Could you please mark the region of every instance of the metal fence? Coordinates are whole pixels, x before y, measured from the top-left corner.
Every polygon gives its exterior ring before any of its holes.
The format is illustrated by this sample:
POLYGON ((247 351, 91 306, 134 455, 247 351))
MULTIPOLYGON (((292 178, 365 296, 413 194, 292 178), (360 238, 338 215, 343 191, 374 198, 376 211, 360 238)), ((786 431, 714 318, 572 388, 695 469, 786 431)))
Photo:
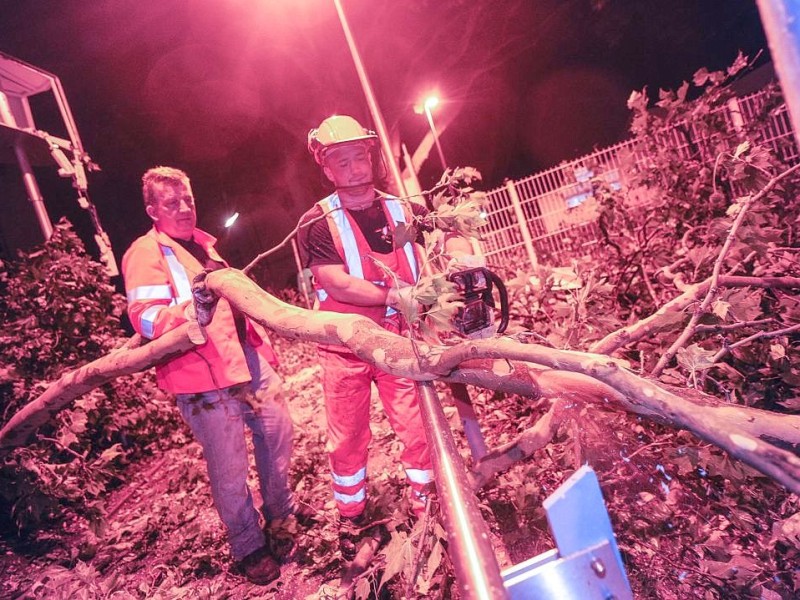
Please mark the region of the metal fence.
MULTIPOLYGON (((638 166, 645 166, 647 155, 638 149, 634 140, 628 140, 515 181, 509 180, 502 186, 488 192, 487 224, 482 230, 482 247, 489 263, 497 265, 513 265, 522 270, 534 268, 541 262, 553 266, 569 264, 570 259, 593 253, 601 237, 598 220, 600 206, 592 191, 599 179, 612 189, 622 189, 627 175, 638 166)), ((728 127, 744 132, 766 109, 770 110, 767 125, 751 133, 757 143, 767 146, 785 163, 791 164, 800 160, 786 106, 782 103, 771 109, 765 105, 770 96, 765 90, 745 97, 731 99, 720 113, 728 127)), ((664 130, 658 137, 658 142, 671 147, 688 157, 696 147, 706 145, 707 135, 694 123, 664 130)))

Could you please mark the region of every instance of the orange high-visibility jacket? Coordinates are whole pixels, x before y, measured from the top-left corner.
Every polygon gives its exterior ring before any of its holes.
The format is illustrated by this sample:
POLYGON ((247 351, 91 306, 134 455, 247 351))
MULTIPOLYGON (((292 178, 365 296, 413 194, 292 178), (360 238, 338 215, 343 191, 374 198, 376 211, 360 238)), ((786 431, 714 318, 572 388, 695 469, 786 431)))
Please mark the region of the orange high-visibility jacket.
MULTIPOLYGON (((318 202, 327 220, 334 244, 349 274, 381 286, 393 287, 393 277, 381 268, 371 257, 375 257, 402 281, 409 285, 415 283, 419 277, 419 262, 418 250, 415 244, 409 242, 387 255, 382 255, 372 252, 364 235, 346 210, 341 210, 341 202, 336 192, 318 202)), ((382 306, 359 306, 342 303, 334 299, 320 286, 315 282, 316 291, 320 309, 340 313, 361 314, 380 324, 387 316, 392 315, 395 311, 382 306)), ((395 197, 381 195, 380 200, 390 228, 393 232, 399 223, 412 223, 412 212, 406 203, 395 197)))
MULTIPOLYGON (((144 337, 153 339, 187 321, 185 310, 192 300, 191 285, 194 277, 203 271, 203 266, 177 242, 154 227, 148 233, 134 241, 123 257, 122 270, 128 299, 128 314, 134 329, 144 337)), ((208 341, 192 350, 156 367, 157 383, 162 389, 174 393, 199 393, 250 381, 251 378, 237 333, 231 308, 226 299, 220 299, 212 321, 206 329, 208 341)), ((247 319, 247 343, 275 365, 275 356, 263 328, 247 319)), ((205 249, 211 259, 226 264, 214 249, 216 238, 196 228, 193 235, 195 241, 205 249)))

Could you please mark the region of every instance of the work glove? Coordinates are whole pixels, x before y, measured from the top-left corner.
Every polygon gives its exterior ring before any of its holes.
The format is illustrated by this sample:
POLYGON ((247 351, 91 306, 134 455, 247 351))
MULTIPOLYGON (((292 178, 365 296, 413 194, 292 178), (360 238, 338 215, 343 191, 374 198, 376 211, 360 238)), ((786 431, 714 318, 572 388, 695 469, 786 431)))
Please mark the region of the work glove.
POLYGON ((198 324, 204 327, 211 323, 219 298, 214 293, 207 289, 205 282, 206 277, 210 271, 205 270, 194 278, 192 289, 193 305, 195 314, 198 324))
POLYGON ((389 307, 402 312, 403 307, 409 307, 413 306, 413 286, 409 285, 407 285, 400 287, 393 287, 389 289, 386 300, 385 305, 389 307))

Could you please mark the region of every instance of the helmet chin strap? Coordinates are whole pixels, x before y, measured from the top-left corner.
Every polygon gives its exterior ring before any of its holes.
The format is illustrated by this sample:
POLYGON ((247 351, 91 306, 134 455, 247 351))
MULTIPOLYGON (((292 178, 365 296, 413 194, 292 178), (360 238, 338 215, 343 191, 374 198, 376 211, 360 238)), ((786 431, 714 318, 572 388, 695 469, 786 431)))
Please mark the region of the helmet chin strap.
POLYGON ((337 191, 341 190, 345 190, 356 189, 365 187, 370 186, 374 187, 374 180, 369 180, 369 181, 357 184, 356 185, 340 186, 337 185, 335 188, 337 191))

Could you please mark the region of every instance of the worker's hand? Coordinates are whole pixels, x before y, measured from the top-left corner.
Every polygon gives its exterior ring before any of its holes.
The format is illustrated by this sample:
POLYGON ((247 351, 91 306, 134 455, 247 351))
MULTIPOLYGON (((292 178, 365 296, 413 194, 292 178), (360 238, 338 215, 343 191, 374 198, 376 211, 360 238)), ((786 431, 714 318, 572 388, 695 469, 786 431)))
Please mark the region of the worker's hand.
POLYGON ((393 287, 389 289, 385 304, 389 307, 402 312, 404 307, 406 308, 410 308, 414 306, 413 293, 414 288, 410 285, 406 285, 401 287, 393 287))
POLYGON ((193 301, 193 306, 198 324, 204 327, 208 325, 212 321, 213 317, 219 297, 207 289, 205 282, 206 277, 210 271, 202 271, 193 281, 192 291, 193 301))

